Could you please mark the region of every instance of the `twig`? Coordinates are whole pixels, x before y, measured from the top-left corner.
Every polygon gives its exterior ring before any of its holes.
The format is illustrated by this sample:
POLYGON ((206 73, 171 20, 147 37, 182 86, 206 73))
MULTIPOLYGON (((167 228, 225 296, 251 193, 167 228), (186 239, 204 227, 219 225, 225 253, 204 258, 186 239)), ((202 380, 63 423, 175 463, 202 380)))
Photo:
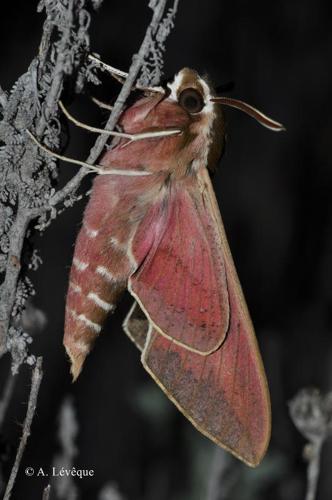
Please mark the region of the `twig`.
POLYGON ((0 104, 4 110, 5 106, 6 108, 7 102, 7 98, 6 94, 0 85, 0 104))
POLYGON ((117 484, 110 482, 106 484, 105 484, 100 492, 98 496, 98 500, 124 500, 125 497, 121 494, 118 488, 117 484))
POLYGON ((322 446, 327 437, 332 435, 332 393, 328 393, 325 397, 320 394, 319 390, 310 388, 308 389, 302 389, 289 403, 289 408, 291 417, 296 427, 309 442, 304 449, 304 458, 308 461, 307 476, 307 485, 306 500, 314 500, 316 496, 317 487, 320 470, 320 458, 322 446))
POLYGON ((3 393, 2 397, 0 401, 0 428, 1 430, 3 424, 8 406, 11 399, 11 398, 15 384, 16 378, 10 371, 4 387, 3 393))
POLYGON ((11 495, 15 480, 18 473, 23 454, 30 434, 31 426, 35 414, 38 395, 41 382, 43 376, 42 367, 42 357, 38 357, 36 363, 36 364, 32 372, 31 385, 27 411, 23 427, 23 432, 17 452, 14 464, 12 468, 11 472, 3 500, 9 500, 11 495))
POLYGON ((50 496, 51 489, 51 485, 50 484, 46 487, 45 488, 43 492, 42 500, 49 500, 50 496))
POLYGON ((308 460, 307 475, 307 488, 305 500, 315 500, 317 488, 320 469, 320 461, 321 451, 324 440, 322 439, 316 439, 314 443, 307 445, 305 452, 306 459, 308 460))
POLYGON ((40 118, 36 131, 38 137, 43 133, 47 125, 49 118, 54 114, 55 104, 59 98, 63 87, 63 78, 65 71, 65 67, 67 54, 65 49, 70 41, 71 33, 73 22, 73 18, 74 0, 69 0, 67 10, 67 17, 66 28, 63 33, 58 52, 58 58, 53 73, 52 81, 44 106, 43 112, 40 118))
MULTIPOLYGON (((61 449, 60 453, 56 455, 53 461, 53 467, 58 470, 62 467, 67 470, 71 470, 74 464, 74 460, 78 453, 78 449, 75 442, 76 441, 79 429, 77 418, 74 405, 72 398, 67 397, 62 404, 60 411, 59 420, 58 439, 61 449)), ((79 496, 79 492, 76 484, 71 475, 67 476, 59 477, 54 477, 54 490, 58 500, 76 500, 79 496)))
POLYGON ((206 500, 223 500, 230 499, 232 490, 238 479, 239 470, 235 461, 231 456, 222 449, 216 447, 214 453, 210 469, 209 480, 208 478, 206 500))

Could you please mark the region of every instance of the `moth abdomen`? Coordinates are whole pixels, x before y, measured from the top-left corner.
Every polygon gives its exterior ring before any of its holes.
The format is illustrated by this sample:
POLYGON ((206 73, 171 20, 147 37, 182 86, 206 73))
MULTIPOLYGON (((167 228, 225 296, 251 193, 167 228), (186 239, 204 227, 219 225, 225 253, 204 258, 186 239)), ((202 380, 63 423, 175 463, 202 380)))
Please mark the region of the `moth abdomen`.
POLYGON ((94 273, 93 280, 91 280, 91 275, 84 279, 85 271, 81 271, 81 280, 71 278, 67 296, 64 344, 72 362, 72 374, 75 380, 80 372, 85 358, 90 351, 95 340, 98 336, 108 315, 114 312, 117 303, 126 285, 125 280, 116 280, 111 273, 110 269, 103 266, 97 266, 94 273))
POLYGON ((118 237, 109 235, 110 221, 104 217, 103 224, 99 226, 88 224, 85 219, 77 240, 70 276, 69 286, 67 296, 64 344, 72 364, 71 370, 74 380, 78 377, 85 359, 92 347, 95 340, 101 331, 107 316, 115 310, 117 303, 127 284, 127 279, 133 268, 133 263, 127 251, 128 242, 119 242, 118 237))

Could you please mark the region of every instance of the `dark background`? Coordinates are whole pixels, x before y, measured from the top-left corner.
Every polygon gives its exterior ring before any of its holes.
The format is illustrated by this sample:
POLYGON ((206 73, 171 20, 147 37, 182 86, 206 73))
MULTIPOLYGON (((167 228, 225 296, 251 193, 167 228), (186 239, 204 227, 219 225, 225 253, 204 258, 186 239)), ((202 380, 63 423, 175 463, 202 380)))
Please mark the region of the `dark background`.
MULTIPOLYGON (((287 403, 301 387, 317 386, 324 392, 332 388, 331 301, 332 266, 331 193, 332 182, 331 153, 332 114, 329 108, 332 84, 332 31, 326 3, 303 0, 271 2, 181 0, 176 25, 167 42, 165 73, 168 77, 185 65, 208 74, 217 85, 233 80, 236 88, 228 95, 246 100, 285 124, 288 132, 276 134, 266 130, 238 111, 226 109, 228 136, 226 151, 214 182, 230 244, 257 333, 271 389, 273 416, 272 441, 266 458, 258 470, 252 470, 234 460, 230 464, 238 474, 235 490, 227 497, 233 500, 296 500, 304 498, 306 469, 301 452, 306 441, 298 433, 289 417, 287 403)), ((95 470, 95 477, 77 482, 84 500, 97 499, 102 486, 109 481, 115 483, 126 500, 205 500, 215 458, 215 446, 193 429, 158 389, 140 364, 138 351, 122 332, 121 325, 131 300, 127 296, 107 325, 76 384, 71 385, 68 364, 62 345, 64 302, 73 247, 86 198, 56 219, 44 235, 35 239, 44 263, 32 277, 38 291, 33 303, 47 314, 48 323, 44 331, 35 337, 32 352, 43 355, 45 372, 36 416, 13 499, 39 499, 47 478, 26 478, 23 471, 27 465, 48 468, 57 450, 57 418, 63 400, 69 394, 73 395, 79 427, 75 467, 95 470)), ((129 67, 132 54, 138 49, 151 15, 145 1, 105 0, 98 15, 94 16, 91 29, 92 47, 105 61, 124 70, 129 67)), ((38 48, 44 16, 35 12, 36 2, 7 2, 0 19, 0 84, 7 90, 26 69, 38 48)), ((29 370, 22 368, 1 437, 15 450, 25 413, 29 387, 29 370)), ((328 441, 323 450, 318 499, 331 498, 332 447, 328 441)), ((84 160, 93 141, 92 134, 71 129, 68 154, 84 160)), ((89 123, 97 125, 105 122, 105 116, 84 97, 79 97, 71 107, 73 112, 89 123)), ((94 94, 109 101, 118 88, 105 76, 101 87, 94 94)), ((61 164, 61 183, 73 175, 76 167, 61 164)), ((1 381, 5 379, 10 360, 4 360, 0 368, 1 381)), ((90 182, 86 180, 82 190, 88 190, 90 182)))

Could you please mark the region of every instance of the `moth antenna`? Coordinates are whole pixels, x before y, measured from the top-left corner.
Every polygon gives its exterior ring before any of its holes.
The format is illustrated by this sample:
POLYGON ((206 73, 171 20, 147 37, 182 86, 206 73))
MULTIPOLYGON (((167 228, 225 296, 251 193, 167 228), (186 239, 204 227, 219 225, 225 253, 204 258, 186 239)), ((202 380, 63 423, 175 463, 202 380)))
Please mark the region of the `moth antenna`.
POLYGON ((94 97, 91 97, 91 100, 99 107, 103 109, 107 109, 107 110, 111 111, 113 110, 113 106, 109 104, 103 102, 94 97))
MULTIPOLYGON (((110 65, 105 63, 98 58, 89 53, 88 58, 95 63, 111 74, 111 76, 121 83, 123 84, 125 80, 128 76, 128 73, 122 71, 110 65)), ((141 90, 147 92, 164 94, 165 90, 161 87, 155 87, 145 86, 138 84, 133 85, 133 89, 141 90)))
POLYGON ((177 135, 181 133, 181 129, 167 129, 148 132, 144 132, 135 134, 130 134, 122 132, 112 131, 107 129, 103 129, 87 125, 73 117, 65 107, 61 101, 59 101, 59 106, 67 118, 77 126, 86 130, 96 133, 118 137, 128 139, 128 143, 126 145, 132 142, 145 139, 167 137, 165 136, 177 135))
POLYGON ((134 176, 146 176, 153 175, 149 172, 138 170, 107 169, 101 165, 94 165, 78 160, 67 157, 54 152, 39 142, 33 134, 26 128, 26 132, 32 141, 41 149, 51 156, 52 156, 68 163, 79 165, 90 170, 91 173, 94 172, 98 173, 100 175, 111 175, 134 176))
POLYGON ((281 123, 275 121, 252 106, 240 100, 235 99, 226 97, 216 97, 211 99, 211 101, 216 103, 221 104, 235 108, 240 110, 244 112, 253 118, 265 127, 269 129, 277 132, 287 130, 281 123))

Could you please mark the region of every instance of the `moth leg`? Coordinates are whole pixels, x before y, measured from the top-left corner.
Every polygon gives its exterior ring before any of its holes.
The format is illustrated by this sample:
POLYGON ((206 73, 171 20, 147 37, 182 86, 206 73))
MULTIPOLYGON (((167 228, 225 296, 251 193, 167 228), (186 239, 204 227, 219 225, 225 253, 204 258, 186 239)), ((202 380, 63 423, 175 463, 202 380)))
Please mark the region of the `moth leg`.
POLYGON ((111 74, 111 76, 121 83, 124 83, 125 79, 128 77, 128 73, 122 71, 110 65, 105 63, 102 61, 97 57, 92 54, 89 54, 88 57, 90 60, 111 74))
POLYGON ((29 130, 25 131, 37 146, 48 154, 63 161, 81 166, 88 169, 92 173, 97 173, 100 175, 110 175, 133 176, 147 176, 152 174, 146 171, 140 170, 132 170, 118 169, 106 168, 101 165, 95 165, 61 155, 54 152, 39 142, 29 130))
MULTIPOLYGON (((121 83, 123 84, 127 77, 128 77, 128 73, 122 71, 110 65, 105 63, 98 58, 91 54, 87 57, 96 64, 105 70, 109 72, 111 76, 121 83)), ((137 84, 132 88, 150 93, 155 93, 164 94, 165 90, 161 87, 155 87, 145 86, 137 84)))
POLYGON ((113 110, 113 106, 109 104, 105 103, 94 97, 91 97, 91 100, 99 107, 103 109, 107 109, 107 110, 111 111, 113 110))
POLYGON ((91 126, 88 125, 78 120, 70 114, 61 101, 59 101, 59 105, 61 109, 67 118, 73 123, 77 126, 86 130, 100 134, 109 135, 121 138, 128 139, 128 141, 125 145, 135 141, 153 138, 160 138, 175 135, 179 135, 182 131, 179 129, 168 129, 132 134, 122 132, 112 131, 108 129, 103 129, 91 126))

